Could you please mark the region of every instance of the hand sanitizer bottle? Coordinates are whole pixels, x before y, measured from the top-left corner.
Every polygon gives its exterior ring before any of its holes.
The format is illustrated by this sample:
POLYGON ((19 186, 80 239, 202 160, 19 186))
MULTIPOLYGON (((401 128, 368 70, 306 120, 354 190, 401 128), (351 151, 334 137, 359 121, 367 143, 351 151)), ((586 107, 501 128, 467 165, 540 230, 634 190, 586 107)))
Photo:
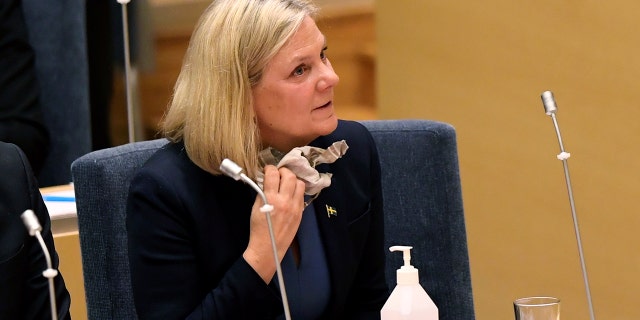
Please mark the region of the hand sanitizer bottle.
POLYGON ((419 283, 418 269, 414 268, 410 263, 411 257, 410 251, 412 246, 393 246, 388 249, 391 251, 403 251, 404 266, 397 270, 397 285, 392 292, 381 311, 381 320, 412 320, 416 319, 425 320, 438 320, 438 309, 426 292, 419 283))

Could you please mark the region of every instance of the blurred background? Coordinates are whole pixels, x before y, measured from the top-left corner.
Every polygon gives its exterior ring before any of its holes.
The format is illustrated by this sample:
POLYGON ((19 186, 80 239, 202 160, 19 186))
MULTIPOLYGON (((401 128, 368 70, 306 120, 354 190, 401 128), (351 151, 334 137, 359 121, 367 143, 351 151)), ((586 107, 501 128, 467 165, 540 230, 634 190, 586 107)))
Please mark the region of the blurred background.
MULTIPOLYGON (((640 319, 640 309, 633 307, 640 292, 640 214, 638 210, 640 163, 634 158, 640 154, 640 93, 636 82, 640 74, 639 3, 631 0, 593 1, 522 1, 492 0, 480 1, 392 0, 316 1, 323 9, 318 24, 328 38, 329 56, 342 81, 335 92, 338 116, 357 120, 419 118, 448 122, 457 129, 461 175, 466 216, 476 314, 477 319, 514 319, 512 301, 523 296, 550 295, 562 299, 562 319, 588 319, 589 314, 561 160, 556 159, 559 149, 551 118, 545 115, 539 94, 548 89, 554 92, 558 107, 558 118, 566 151, 571 153, 569 165, 596 316, 608 319, 640 319)), ((153 139, 172 91, 195 20, 210 1, 196 0, 147 0, 138 24, 141 47, 136 63, 135 98, 138 129, 136 140, 153 139)), ((126 112, 122 68, 116 67, 109 118, 113 145, 127 143, 126 112)))
MULTIPOLYGON (((211 1, 207 0, 146 0, 131 2, 137 6, 130 9, 131 32, 135 38, 132 44, 132 65, 136 72, 133 80, 136 123, 136 140, 150 139, 157 136, 158 126, 172 93, 193 28, 198 18, 211 1)), ((375 119, 375 39, 374 0, 323 0, 314 2, 322 8, 318 24, 329 40, 329 56, 341 79, 340 85, 336 91, 337 111, 342 118, 357 119, 375 119)), ((112 102, 110 108, 111 143, 117 145, 128 142, 127 120, 124 71, 121 63, 115 68, 112 102)), ((115 48, 116 56, 122 52, 122 48, 115 48)), ((120 37, 121 30, 117 30, 114 37, 120 37)))

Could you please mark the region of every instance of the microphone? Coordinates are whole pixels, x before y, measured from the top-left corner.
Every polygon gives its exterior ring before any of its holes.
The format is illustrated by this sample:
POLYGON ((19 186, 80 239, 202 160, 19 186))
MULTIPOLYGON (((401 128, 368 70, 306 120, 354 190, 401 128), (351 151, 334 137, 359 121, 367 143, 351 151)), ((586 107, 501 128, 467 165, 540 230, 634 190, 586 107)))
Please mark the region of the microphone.
POLYGON ((224 159, 220 166, 220 170, 226 175, 236 180, 236 181, 241 180, 251 186, 261 197, 264 203, 260 210, 260 211, 265 213, 266 218, 276 267, 276 272, 280 289, 285 317, 286 320, 291 320, 290 311, 280 264, 279 261, 273 228, 270 214, 273 209, 272 205, 268 204, 266 196, 261 188, 256 183, 243 173, 241 172, 244 170, 230 159, 224 159))
POLYGON ((570 153, 566 152, 564 148, 558 124, 556 117, 557 107, 552 91, 546 91, 541 94, 542 101, 545 111, 545 113, 551 117, 554 125, 561 153, 557 155, 557 158, 563 162, 565 177, 568 193, 577 243, 579 255, 588 303, 591 320, 595 319, 589 284, 586 267, 584 259, 580 234, 575 206, 567 161, 570 156, 570 153))
POLYGON ((557 110, 557 106, 552 92, 550 91, 546 91, 541 94, 541 96, 546 115, 556 114, 557 110))
POLYGON ((51 316, 52 320, 57 320, 57 308, 54 284, 53 280, 58 274, 57 270, 53 269, 50 255, 45 243, 41 235, 42 228, 34 212, 30 209, 23 212, 21 215, 23 222, 30 236, 35 236, 37 239, 44 254, 47 266, 47 269, 43 271, 43 276, 48 278, 50 300, 51 316))

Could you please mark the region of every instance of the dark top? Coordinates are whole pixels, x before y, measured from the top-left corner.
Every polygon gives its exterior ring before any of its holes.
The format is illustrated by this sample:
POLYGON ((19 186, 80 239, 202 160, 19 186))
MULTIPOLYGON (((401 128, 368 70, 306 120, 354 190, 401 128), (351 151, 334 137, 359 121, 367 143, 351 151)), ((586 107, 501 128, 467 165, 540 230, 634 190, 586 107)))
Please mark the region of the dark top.
POLYGON ((49 144, 49 135, 44 123, 39 98, 40 93, 35 70, 35 58, 33 50, 30 46, 20 0, 1 0, 0 5, 0 141, 16 144, 23 150, 36 174, 40 171, 48 152, 49 144))
MULTIPOLYGON (((283 313, 280 296, 275 285, 277 277, 268 286, 241 256, 248 243, 250 213, 257 194, 249 186, 225 176, 214 176, 202 170, 189 160, 182 143, 166 145, 148 160, 132 180, 127 209, 127 225, 131 276, 136 309, 140 319, 273 319, 283 313)), ((320 319, 379 319, 379 312, 389 294, 384 274, 385 259, 380 170, 376 148, 370 133, 360 123, 340 121, 337 130, 330 135, 316 139, 311 145, 324 148, 339 140, 345 139, 350 148, 344 157, 329 165, 318 165, 318 171, 333 173, 331 186, 323 190, 313 202, 318 227, 328 266, 331 292, 328 305, 320 319)))
MULTIPOLYGON (((0 319, 51 319, 48 279, 41 274, 47 267, 45 257, 37 239, 29 235, 20 217, 25 210, 32 209, 35 213, 43 229, 41 234, 50 253, 54 270, 59 264, 50 228, 51 224, 48 212, 40 194, 36 180, 24 155, 15 145, 0 142, 0 222, 0 319)), ((69 319, 70 297, 62 277, 59 273, 54 279, 54 283, 57 302, 58 319, 69 319)))
MULTIPOLYGON (((300 259, 296 262, 291 249, 287 250, 281 264, 287 297, 290 308, 291 319, 316 319, 321 316, 328 305, 330 294, 330 281, 324 248, 318 229, 315 208, 310 205, 305 208, 296 237, 299 245, 300 259)), ((277 319, 285 319, 284 315, 277 319)))

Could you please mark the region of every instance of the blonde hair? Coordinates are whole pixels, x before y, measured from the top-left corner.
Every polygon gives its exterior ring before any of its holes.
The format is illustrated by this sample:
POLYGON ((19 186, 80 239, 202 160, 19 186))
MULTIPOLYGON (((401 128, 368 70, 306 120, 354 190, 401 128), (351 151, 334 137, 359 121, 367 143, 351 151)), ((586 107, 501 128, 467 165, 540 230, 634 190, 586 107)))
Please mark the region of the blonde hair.
POLYGON ((219 166, 224 158, 229 158, 245 169, 250 177, 254 177, 259 167, 258 153, 262 147, 259 131, 254 116, 251 88, 261 80, 262 73, 267 63, 296 31, 306 16, 315 17, 317 9, 309 0, 214 0, 200 18, 192 35, 182 68, 175 85, 172 99, 162 125, 162 130, 165 137, 174 142, 183 141, 189 158, 198 166, 214 175, 221 174, 219 166))

